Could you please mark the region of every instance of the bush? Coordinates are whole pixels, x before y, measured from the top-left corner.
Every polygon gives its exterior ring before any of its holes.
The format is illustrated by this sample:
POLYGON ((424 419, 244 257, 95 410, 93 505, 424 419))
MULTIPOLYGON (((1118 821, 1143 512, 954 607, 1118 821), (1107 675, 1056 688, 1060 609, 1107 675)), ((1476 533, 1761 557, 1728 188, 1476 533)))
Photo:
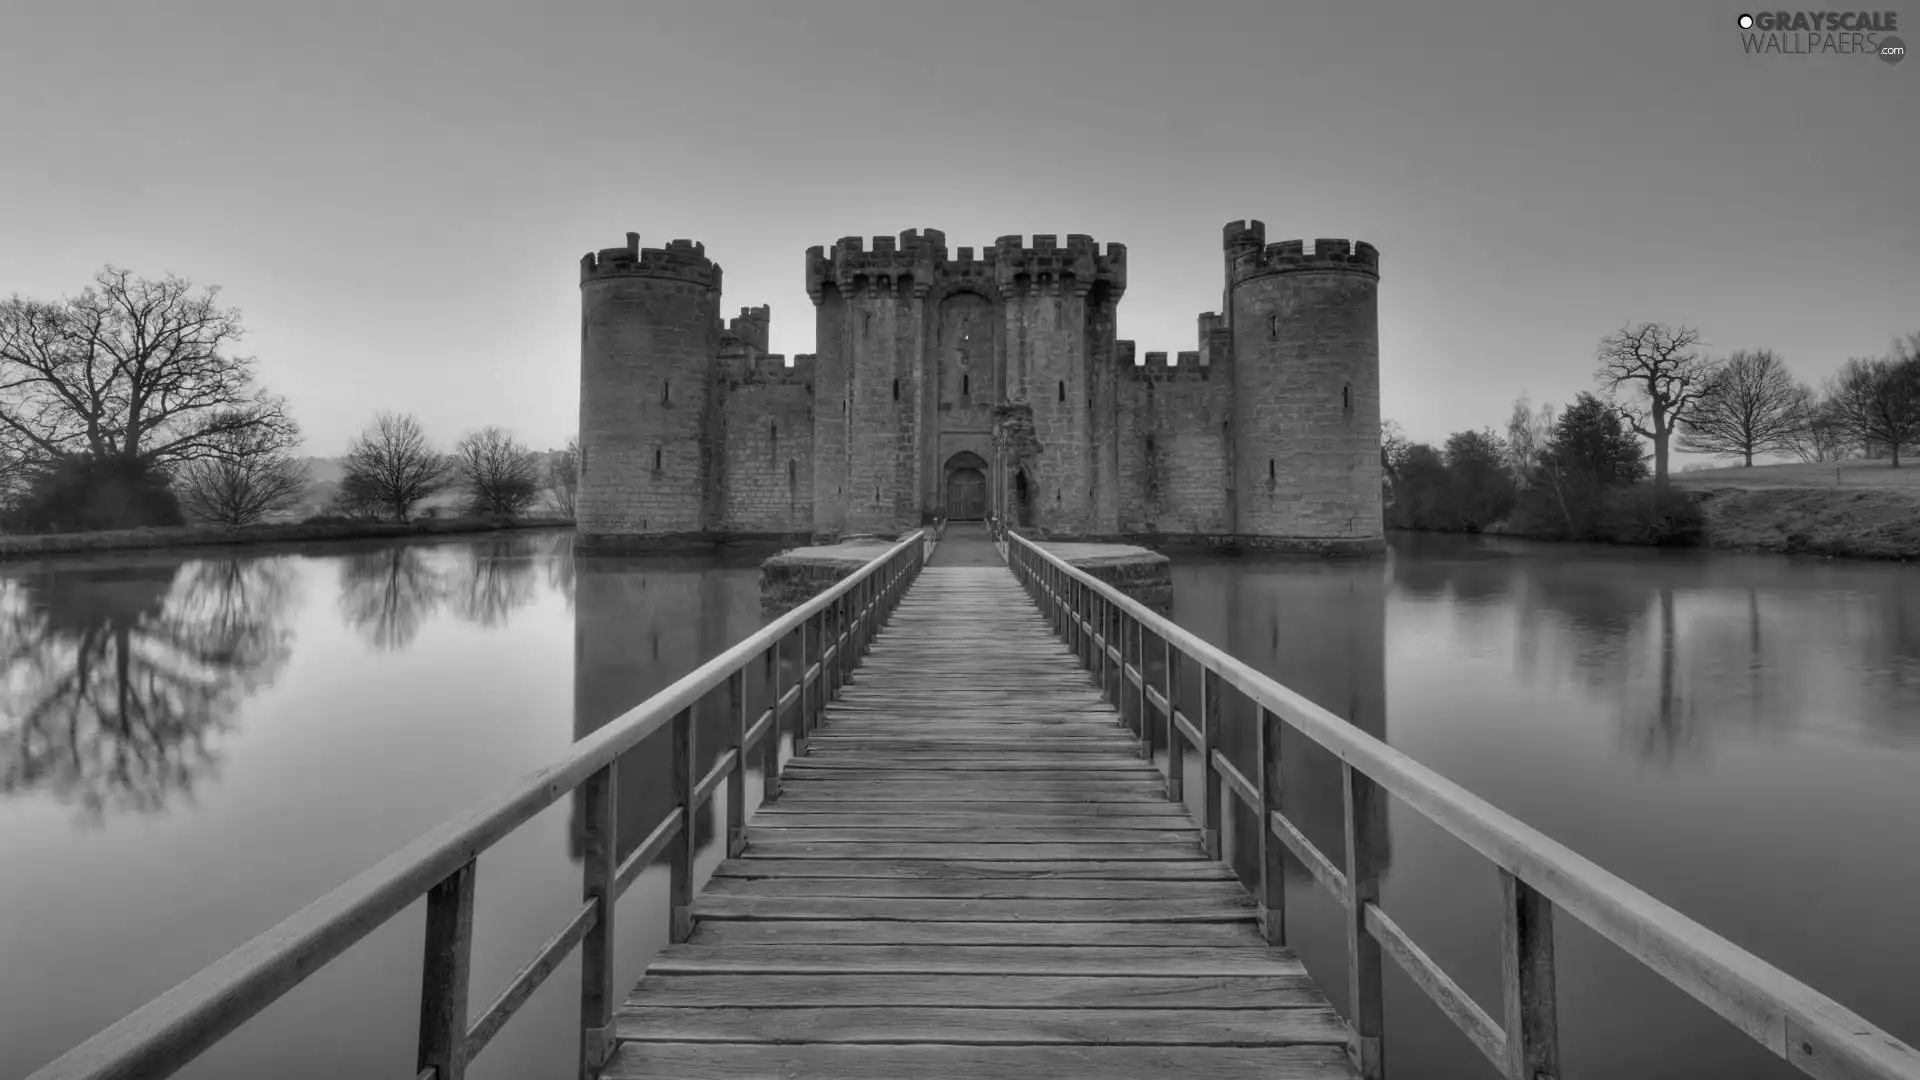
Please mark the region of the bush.
POLYGON ((365 520, 340 514, 323 512, 305 518, 302 523, 308 525, 325 525, 329 526, 354 525, 365 520))
POLYGON ((110 457, 88 455, 72 455, 34 472, 4 517, 7 527, 16 531, 45 533, 91 531, 181 525, 184 519, 167 473, 148 464, 110 457))
POLYGON ((1613 543, 1668 546, 1694 546, 1704 541, 1705 515, 1694 498, 1680 490, 1643 483, 1608 490, 1603 497, 1599 537, 1613 543))

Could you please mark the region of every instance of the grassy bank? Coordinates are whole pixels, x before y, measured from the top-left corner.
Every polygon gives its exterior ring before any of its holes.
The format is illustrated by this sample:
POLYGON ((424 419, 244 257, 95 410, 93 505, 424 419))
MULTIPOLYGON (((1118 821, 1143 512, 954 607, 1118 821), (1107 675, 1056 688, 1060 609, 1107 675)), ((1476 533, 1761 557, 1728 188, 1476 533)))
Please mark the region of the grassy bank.
POLYGON ((1895 470, 1885 461, 1853 461, 1841 463, 1772 465, 1675 473, 1673 483, 1698 499, 1707 520, 1707 545, 1717 549, 1878 559, 1920 560, 1920 461, 1895 470))
POLYGON ((0 559, 87 552, 216 545, 236 545, 335 540, 471 534, 501 530, 571 527, 571 518, 540 516, 516 519, 468 518, 423 520, 407 523, 373 522, 287 523, 235 527, 193 526, 51 534, 0 534, 0 559))

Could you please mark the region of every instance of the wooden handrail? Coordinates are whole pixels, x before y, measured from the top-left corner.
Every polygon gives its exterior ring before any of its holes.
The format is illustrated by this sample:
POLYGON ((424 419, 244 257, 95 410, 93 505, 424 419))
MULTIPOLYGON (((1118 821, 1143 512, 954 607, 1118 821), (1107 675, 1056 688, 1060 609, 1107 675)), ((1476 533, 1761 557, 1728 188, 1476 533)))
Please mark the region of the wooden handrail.
MULTIPOLYGON (((661 852, 672 852, 673 941, 685 941, 691 885, 694 814, 729 779, 729 811, 737 810, 749 748, 764 739, 763 767, 776 774, 781 720, 790 705, 800 703, 799 727, 804 734, 925 562, 924 530, 915 530, 858 570, 581 740, 562 757, 516 781, 488 800, 433 829, 33 1073, 27 1080, 157 1080, 172 1074, 422 896, 429 898, 417 1076, 460 1080, 466 1064, 575 946, 582 948, 582 1070, 597 1071, 612 1051, 612 954, 614 901, 661 852), (582 907, 470 1026, 467 1005, 476 858, 494 843, 576 788, 584 789, 586 830, 582 907), (671 723, 674 733, 676 806, 623 863, 614 864, 618 756, 671 723), (725 686, 736 698, 726 747, 706 777, 693 775, 691 712, 706 695, 725 686), (743 671, 757 660, 768 664, 773 701, 747 725, 743 671), (803 636, 799 679, 784 691, 777 680, 779 649, 796 631, 803 636)), ((768 778, 766 796, 778 795, 777 777, 768 778)))
MULTIPOLYGON (((1390 955, 1507 1077, 1524 1080, 1557 1075, 1551 919, 1560 910, 1591 928, 1807 1075, 1920 1080, 1920 1052, 1835 1002, 1580 855, 1095 578, 1009 530, 1008 563, 1070 645, 1091 638, 1091 653, 1122 664, 1122 677, 1165 722, 1175 772, 1168 779, 1168 798, 1181 799, 1177 775, 1183 742, 1204 751, 1210 804, 1229 793, 1263 815, 1260 897, 1268 925, 1279 922, 1274 839, 1346 908, 1355 1036, 1350 1052, 1364 1077, 1381 1075, 1379 956, 1390 955), (1501 884, 1503 1003, 1492 1015, 1475 1003, 1380 909, 1366 826, 1389 794, 1480 853, 1498 869, 1501 884), (1278 809, 1277 784, 1264 761, 1256 778, 1242 775, 1214 750, 1216 687, 1228 686, 1258 706, 1262 725, 1282 721, 1333 754, 1342 764, 1347 812, 1346 867, 1317 849, 1278 809), (1139 640, 1150 634, 1162 641, 1165 685, 1158 689, 1100 627, 1100 609, 1117 610, 1139 640), (1184 655, 1200 666, 1204 715, 1198 726, 1178 708, 1177 660, 1184 655)), ((1219 821, 1219 806, 1202 810, 1209 830, 1219 821)), ((1149 653, 1143 641, 1132 652, 1143 660, 1149 653)), ((1260 746, 1278 748, 1263 731, 1260 746)))

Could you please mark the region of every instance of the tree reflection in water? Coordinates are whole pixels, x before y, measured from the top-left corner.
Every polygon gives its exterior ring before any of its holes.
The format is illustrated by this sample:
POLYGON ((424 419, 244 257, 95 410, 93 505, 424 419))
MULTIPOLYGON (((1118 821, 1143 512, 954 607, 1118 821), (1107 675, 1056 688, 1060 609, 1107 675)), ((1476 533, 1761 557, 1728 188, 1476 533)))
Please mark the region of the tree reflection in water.
POLYGON ((348 554, 342 558, 339 608, 346 623, 376 649, 396 652, 412 643, 426 623, 443 609, 466 622, 489 628, 505 627, 513 615, 533 602, 539 594, 538 563, 546 560, 548 583, 571 596, 570 536, 523 535, 492 537, 457 545, 396 544, 348 554))
POLYGON ((228 730, 237 704, 278 677, 291 651, 291 633, 284 623, 294 595, 290 561, 274 557, 191 560, 143 555, 21 573, 0 582, 0 794, 44 793, 78 808, 84 824, 101 824, 109 813, 161 813, 177 795, 190 799, 196 783, 218 767, 217 738, 228 730))

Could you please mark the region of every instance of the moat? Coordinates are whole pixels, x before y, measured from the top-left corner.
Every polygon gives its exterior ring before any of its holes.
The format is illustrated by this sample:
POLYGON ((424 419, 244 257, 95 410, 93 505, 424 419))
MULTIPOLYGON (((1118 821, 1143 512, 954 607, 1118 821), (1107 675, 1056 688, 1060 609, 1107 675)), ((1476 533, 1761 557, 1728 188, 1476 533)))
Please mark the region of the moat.
MULTIPOLYGON (((763 624, 757 555, 571 558, 567 533, 539 533, 471 541, 335 544, 262 557, 223 552, 127 553, 0 566, 0 1002, 0 1078, 23 1075, 508 781, 763 624)), ((1920 951, 1920 929, 1909 916, 1920 885, 1920 629, 1920 570, 1896 566, 1399 535, 1384 562, 1273 562, 1176 556, 1174 619, 1907 1040, 1920 1039, 1920 990, 1905 959, 1920 951)), ((421 914, 417 904, 179 1075, 378 1075, 413 1052, 421 914), (288 1061, 275 1050, 316 1012, 359 1037, 288 1061)), ((1569 919, 1560 926, 1563 1055, 1569 1076, 1795 1076, 1787 1066, 1569 919)), ((1494 875, 1462 846, 1395 807, 1384 894, 1411 934, 1480 1001, 1498 1003, 1494 875)), ((482 996, 500 985, 578 901, 571 802, 563 800, 480 860, 474 986, 482 996)), ((1388 972, 1389 1058, 1395 1080, 1492 1075, 1468 1044, 1396 970, 1388 972)), ((473 1067, 475 1077, 559 1076, 571 1057, 573 960, 473 1067)), ((1289 883, 1290 941, 1335 1002, 1344 1000, 1344 952, 1331 903, 1304 880, 1289 883)), ((664 878, 654 869, 622 902, 619 984, 630 985, 666 934, 664 878)), ((1311 838, 1337 851, 1338 791, 1317 751, 1287 745, 1294 814, 1311 838)), ((622 830, 649 827, 668 796, 624 804, 622 830)), ((654 771, 644 744, 629 766, 643 778, 654 771)), ((707 822, 704 869, 718 861, 707 822)))

